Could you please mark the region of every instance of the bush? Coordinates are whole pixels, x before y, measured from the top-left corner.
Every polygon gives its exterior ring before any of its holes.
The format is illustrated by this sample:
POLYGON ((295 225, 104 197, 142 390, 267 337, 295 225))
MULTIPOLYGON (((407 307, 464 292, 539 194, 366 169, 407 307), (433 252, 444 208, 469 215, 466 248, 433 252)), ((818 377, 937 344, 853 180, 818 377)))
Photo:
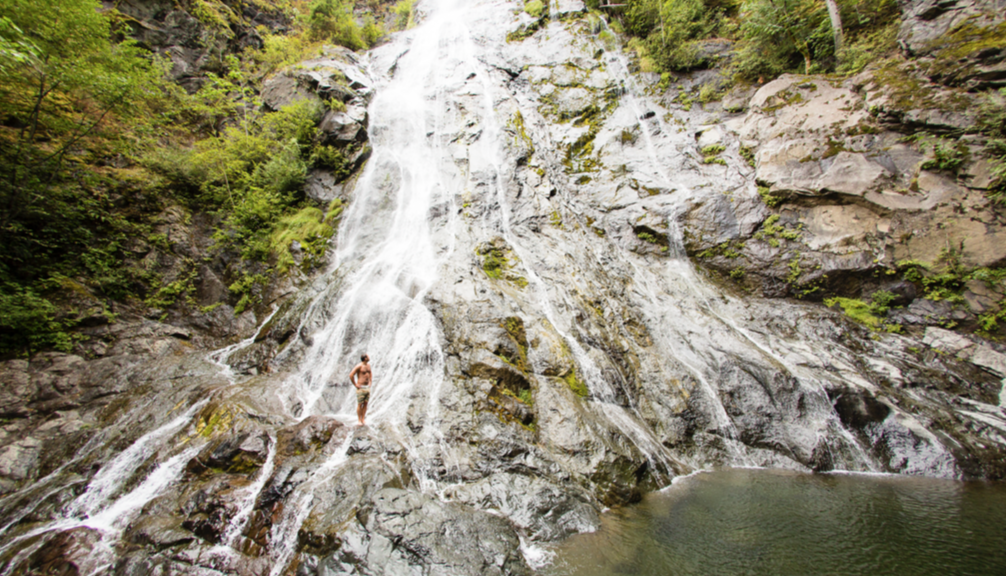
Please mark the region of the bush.
POLYGON ((353 4, 342 0, 316 0, 311 4, 307 20, 308 36, 315 41, 328 41, 355 50, 363 49, 369 47, 364 39, 362 31, 353 19, 352 12, 353 4))
POLYGON ((0 354, 18 353, 23 352, 30 356, 35 351, 51 347, 67 352, 72 348, 72 338, 66 331, 66 327, 56 319, 57 308, 48 300, 38 295, 33 289, 5 282, 0 290, 0 354))
POLYGON ((414 0, 400 0, 392 9, 392 10, 396 17, 396 23, 399 30, 404 30, 413 26, 414 22, 413 10, 414 0))

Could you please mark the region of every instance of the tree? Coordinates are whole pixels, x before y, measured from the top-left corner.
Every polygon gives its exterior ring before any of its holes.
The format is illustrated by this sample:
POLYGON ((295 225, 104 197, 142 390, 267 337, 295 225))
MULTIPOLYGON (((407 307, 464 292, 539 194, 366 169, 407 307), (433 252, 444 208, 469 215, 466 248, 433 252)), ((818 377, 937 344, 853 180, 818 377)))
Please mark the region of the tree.
POLYGON ((843 28, 839 9, 836 0, 825 0, 831 26, 833 33, 835 54, 838 55, 842 49, 843 45, 843 28))
POLYGON ((7 0, 5 17, 0 25, 0 199, 0 242, 5 248, 0 264, 15 268, 61 248, 54 238, 73 233, 72 229, 53 232, 48 239, 42 239, 40 230, 51 230, 61 221, 73 222, 84 208, 74 205, 78 198, 57 193, 55 186, 64 176, 65 159, 78 151, 87 139, 97 137, 103 124, 115 117, 118 121, 144 113, 141 104, 160 84, 160 74, 147 54, 131 41, 113 42, 113 22, 97 0, 57 0, 49 3, 30 0, 7 0))
POLYGON ((0 24, 0 120, 4 126, 13 128, 0 131, 0 239, 6 246, 13 235, 23 237, 32 214, 45 218, 54 211, 47 206, 48 189, 58 177, 65 158, 84 139, 93 135, 110 116, 128 114, 146 97, 151 86, 157 86, 159 76, 147 55, 131 41, 112 42, 112 22, 97 0, 59 0, 52 2, 37 2, 33 0, 8 0, 6 16, 0 24))
POLYGON ((805 73, 810 74, 815 53, 821 51, 820 46, 823 39, 828 38, 830 29, 821 6, 816 0, 747 0, 742 7, 743 16, 741 29, 744 37, 756 49, 771 57, 780 57, 787 58, 794 53, 803 59, 805 73))

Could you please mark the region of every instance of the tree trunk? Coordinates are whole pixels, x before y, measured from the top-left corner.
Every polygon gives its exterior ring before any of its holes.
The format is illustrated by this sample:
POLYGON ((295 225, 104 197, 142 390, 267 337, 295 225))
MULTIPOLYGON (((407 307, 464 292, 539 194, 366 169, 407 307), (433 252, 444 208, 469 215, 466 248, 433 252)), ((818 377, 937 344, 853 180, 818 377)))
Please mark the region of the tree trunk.
POLYGON ((839 9, 836 0, 825 0, 834 36, 835 51, 836 57, 837 57, 843 46, 843 29, 839 9))

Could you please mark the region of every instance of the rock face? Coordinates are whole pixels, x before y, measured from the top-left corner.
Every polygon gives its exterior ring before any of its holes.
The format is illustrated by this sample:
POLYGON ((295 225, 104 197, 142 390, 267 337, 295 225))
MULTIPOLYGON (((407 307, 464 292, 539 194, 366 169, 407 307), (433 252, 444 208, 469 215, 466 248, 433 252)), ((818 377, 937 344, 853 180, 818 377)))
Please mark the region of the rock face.
MULTIPOLYGON (((924 127, 936 133, 970 126, 973 122, 953 99, 969 97, 961 92, 913 79, 930 109, 906 109, 899 87, 890 85, 890 76, 909 73, 901 69, 870 71, 840 83, 813 77, 784 76, 760 88, 749 103, 749 111, 726 122, 739 149, 748 150, 754 165, 754 179, 765 202, 734 196, 696 201, 682 219, 688 251, 708 267, 739 280, 740 285, 769 296, 817 297, 818 293, 865 297, 876 291, 900 292, 901 306, 924 294, 920 278, 905 270, 911 261, 932 270, 947 266, 975 269, 1003 265, 1005 238, 998 205, 986 195, 988 181, 971 176, 985 169, 981 139, 965 138, 954 141, 954 153, 969 161, 954 171, 942 170, 934 157, 951 145, 935 136, 913 140, 905 137, 924 127)), ((960 308, 955 323, 974 326, 977 314, 987 313, 993 301, 1001 299, 1001 288, 975 286, 987 295, 974 309, 960 308)), ((949 320, 949 314, 934 314, 928 323, 917 314, 906 320, 908 324, 940 323, 949 320)))
MULTIPOLYGON (((348 200, 330 268, 278 301, 275 313, 235 345, 209 353, 189 330, 151 321, 94 328, 119 332, 94 359, 55 354, 1 363, 3 428, 0 434, 1 566, 12 573, 221 574, 530 574, 532 546, 598 527, 602 508, 623 505, 683 474, 711 466, 765 466, 804 471, 850 470, 998 480, 1006 475, 1005 356, 1001 346, 945 328, 975 320, 956 301, 925 299, 934 285, 920 265, 886 267, 900 258, 922 259, 950 234, 967 266, 996 264, 999 227, 972 160, 954 176, 924 167, 934 148, 901 139, 906 125, 949 130, 967 120, 935 104, 960 93, 939 85, 925 107, 904 107, 903 95, 871 73, 846 81, 786 76, 755 91, 734 93, 729 108, 688 109, 639 84, 622 52, 609 49, 578 1, 558 4, 567 14, 528 34, 526 16, 504 2, 462 2, 361 58, 334 51, 276 76, 267 87, 268 107, 300 99, 339 100, 347 107, 326 119, 329 138, 358 141, 361 127, 371 151, 361 175, 343 182, 316 172, 311 195, 348 200), (847 296, 888 291, 886 323, 902 318, 904 334, 872 329, 820 304, 784 298, 815 288, 847 296), (363 352, 373 358, 374 384, 365 426, 356 426, 355 393, 345 380, 363 352), (929 222, 946 219, 938 235, 929 222), (981 221, 983 237, 967 231, 981 221)), ((996 310, 999 293, 978 277, 959 288, 965 301, 996 310)))
POLYGON ((909 55, 917 57, 922 67, 930 77, 946 83, 974 88, 984 88, 1006 85, 1006 48, 1001 41, 1004 30, 1003 3, 997 0, 916 0, 902 3, 903 18, 898 40, 909 55))
POLYGON ((263 26, 274 32, 284 32, 290 24, 281 10, 271 9, 265 4, 226 0, 212 5, 200 4, 201 8, 188 11, 172 0, 123 0, 116 2, 105 2, 107 7, 113 7, 124 15, 134 37, 140 45, 168 58, 172 64, 170 76, 191 92, 196 91, 205 82, 207 72, 220 73, 224 54, 239 53, 248 47, 261 48, 264 42, 255 28, 263 26))

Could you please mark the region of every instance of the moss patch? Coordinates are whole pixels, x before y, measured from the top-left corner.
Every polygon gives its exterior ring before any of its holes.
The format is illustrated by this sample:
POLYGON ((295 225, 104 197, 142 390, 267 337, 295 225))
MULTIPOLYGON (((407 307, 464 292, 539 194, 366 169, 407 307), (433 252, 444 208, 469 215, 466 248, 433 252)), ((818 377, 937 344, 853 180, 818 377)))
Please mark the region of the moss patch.
POLYGON ((497 238, 490 242, 479 245, 476 249, 476 253, 482 258, 482 269, 490 279, 507 281, 523 289, 528 285, 528 281, 523 277, 511 272, 512 267, 520 261, 506 245, 502 238, 497 238))
POLYGON ((780 240, 798 240, 802 233, 802 223, 795 228, 790 228, 784 224, 779 224, 780 216, 777 214, 773 214, 764 221, 760 230, 754 234, 754 237, 764 241, 773 247, 780 247, 780 240))
POLYGON ((586 385, 577 376, 575 369, 571 369, 566 375, 562 377, 562 378, 573 393, 582 398, 587 398, 589 395, 589 391, 586 385))

